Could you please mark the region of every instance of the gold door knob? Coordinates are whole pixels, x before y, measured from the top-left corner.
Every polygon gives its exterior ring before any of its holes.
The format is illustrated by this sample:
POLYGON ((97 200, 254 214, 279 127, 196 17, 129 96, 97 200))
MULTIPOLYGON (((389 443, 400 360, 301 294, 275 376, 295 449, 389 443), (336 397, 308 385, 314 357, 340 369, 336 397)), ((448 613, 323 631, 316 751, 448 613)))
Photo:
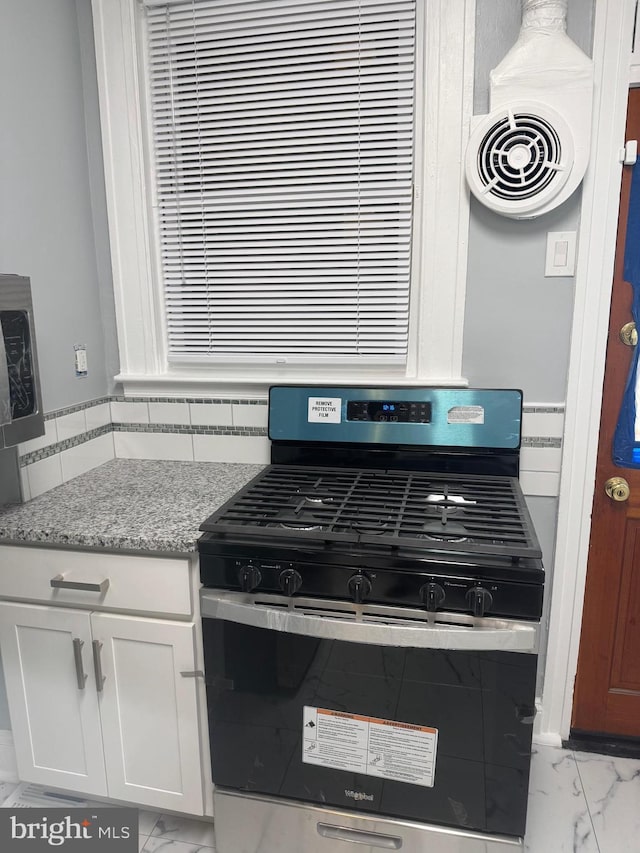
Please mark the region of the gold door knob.
POLYGON ((619 338, 626 346, 635 347, 638 343, 638 334, 635 323, 632 321, 623 325, 619 332, 619 338))
POLYGON ((619 502, 627 501, 630 496, 630 487, 628 482, 624 478, 616 476, 608 479, 605 484, 605 490, 607 495, 613 500, 619 502))

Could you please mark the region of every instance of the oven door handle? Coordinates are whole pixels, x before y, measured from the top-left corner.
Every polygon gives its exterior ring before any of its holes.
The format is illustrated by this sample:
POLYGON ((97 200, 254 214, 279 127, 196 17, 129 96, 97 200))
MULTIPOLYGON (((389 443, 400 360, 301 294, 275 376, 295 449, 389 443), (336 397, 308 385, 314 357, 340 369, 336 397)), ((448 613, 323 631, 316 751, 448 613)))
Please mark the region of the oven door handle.
POLYGON ((445 622, 416 624, 397 624, 383 618, 365 615, 363 619, 351 618, 336 618, 303 611, 303 607, 297 610, 271 607, 250 601, 242 602, 220 591, 203 590, 201 594, 201 611, 203 618, 215 618, 244 625, 280 632, 332 640, 338 640, 384 646, 476 651, 496 650, 537 653, 538 630, 536 625, 505 619, 478 619, 472 625, 449 624, 445 622))
POLYGON ((338 840, 360 844, 365 844, 370 847, 376 847, 391 850, 399 850, 403 845, 403 839, 398 836, 385 835, 375 832, 334 825, 323 822, 317 822, 317 831, 319 835, 327 839, 338 840))

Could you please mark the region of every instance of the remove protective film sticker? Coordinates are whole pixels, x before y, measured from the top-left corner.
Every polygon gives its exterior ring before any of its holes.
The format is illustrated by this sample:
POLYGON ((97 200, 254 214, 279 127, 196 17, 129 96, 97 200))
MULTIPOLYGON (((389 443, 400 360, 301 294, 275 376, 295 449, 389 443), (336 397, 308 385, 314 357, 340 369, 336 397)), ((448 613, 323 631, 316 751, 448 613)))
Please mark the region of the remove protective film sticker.
POLYGON ((341 418, 342 398, 326 398, 310 397, 308 400, 308 422, 313 423, 341 423, 341 418))
POLYGON ((467 406, 457 406, 450 409, 447 414, 447 424, 453 424, 461 423, 468 424, 484 424, 485 414, 484 407, 477 405, 471 405, 467 406))
POLYGON ((432 788, 434 784, 438 729, 308 706, 303 708, 302 762, 308 764, 353 772, 432 788))

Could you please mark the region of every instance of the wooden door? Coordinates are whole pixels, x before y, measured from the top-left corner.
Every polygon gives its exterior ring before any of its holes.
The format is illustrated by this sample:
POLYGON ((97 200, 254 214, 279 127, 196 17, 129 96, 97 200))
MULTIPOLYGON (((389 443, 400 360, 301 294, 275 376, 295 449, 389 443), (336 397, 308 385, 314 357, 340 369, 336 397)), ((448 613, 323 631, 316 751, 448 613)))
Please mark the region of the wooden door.
POLYGON ((21 780, 53 786, 92 795, 106 796, 107 792, 97 695, 91 660, 90 614, 78 610, 0 602, 0 640, 18 771, 21 780))
MULTIPOLYGON (((586 732, 640 738, 640 470, 616 467, 612 461, 612 443, 633 351, 621 341, 618 332, 631 318, 632 288, 624 279, 624 253, 632 168, 626 166, 623 176, 602 407, 583 619, 574 699, 572 733, 586 732), (605 494, 605 482, 613 476, 625 477, 632 489, 627 502, 616 502, 605 494)), ((630 90, 626 139, 640 139, 640 89, 630 90)))
POLYGON ((93 640, 101 644, 99 651, 104 684, 99 698, 109 797, 149 806, 199 815, 203 814, 203 779, 200 746, 196 681, 193 676, 195 661, 194 625, 168 621, 92 613, 93 640))

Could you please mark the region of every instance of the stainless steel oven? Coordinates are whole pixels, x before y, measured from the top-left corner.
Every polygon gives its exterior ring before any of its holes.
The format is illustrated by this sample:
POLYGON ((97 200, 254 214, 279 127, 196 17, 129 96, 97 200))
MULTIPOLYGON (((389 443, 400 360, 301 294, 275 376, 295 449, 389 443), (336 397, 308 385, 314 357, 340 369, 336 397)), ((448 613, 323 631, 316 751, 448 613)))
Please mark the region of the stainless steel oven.
POLYGON ((44 434, 44 421, 41 402, 32 300, 30 282, 26 277, 14 275, 0 275, 0 449, 20 443, 44 434))
POLYGON ((203 589, 201 594, 217 849, 221 853, 333 853, 337 840, 345 850, 437 850, 441 853, 495 853, 523 849, 535 698, 538 635, 544 576, 537 539, 517 479, 520 438, 521 398, 520 392, 431 389, 294 388, 272 389, 270 411, 273 463, 203 524, 199 549, 203 589))

